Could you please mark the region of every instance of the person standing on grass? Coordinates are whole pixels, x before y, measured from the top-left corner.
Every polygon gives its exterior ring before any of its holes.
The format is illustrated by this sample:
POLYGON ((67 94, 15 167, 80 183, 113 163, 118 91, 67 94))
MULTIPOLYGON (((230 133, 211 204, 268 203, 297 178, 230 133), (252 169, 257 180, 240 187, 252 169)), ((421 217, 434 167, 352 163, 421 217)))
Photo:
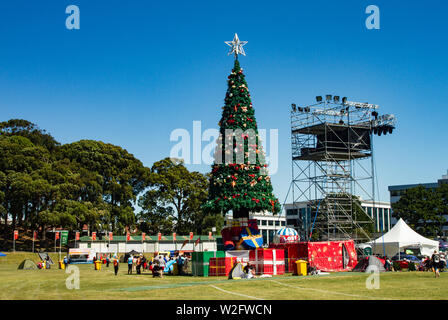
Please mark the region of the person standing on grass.
POLYGON ((119 267, 119 260, 117 256, 115 254, 114 257, 113 262, 115 275, 119 274, 118 273, 119 267))
POLYGON ((132 274, 133 261, 133 257, 131 254, 128 259, 128 274, 132 274))
POLYGON ((140 274, 141 266, 141 257, 140 255, 137 259, 136 264, 136 273, 139 274, 140 274))
POLYGON ((431 258, 432 265, 435 275, 436 278, 440 276, 439 271, 440 256, 437 254, 437 250, 434 250, 434 252, 431 258))

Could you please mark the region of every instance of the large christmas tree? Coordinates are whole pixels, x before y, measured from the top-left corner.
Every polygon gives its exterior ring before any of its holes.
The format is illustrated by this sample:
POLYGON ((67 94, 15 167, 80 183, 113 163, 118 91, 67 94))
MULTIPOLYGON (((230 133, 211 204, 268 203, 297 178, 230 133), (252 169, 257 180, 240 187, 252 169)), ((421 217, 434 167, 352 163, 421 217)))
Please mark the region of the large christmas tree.
POLYGON ((267 211, 275 214, 280 212, 280 203, 274 195, 272 186, 265 161, 265 154, 262 148, 250 95, 243 71, 235 54, 234 68, 228 78, 228 88, 225 99, 225 104, 219 124, 220 132, 215 153, 215 161, 212 167, 209 191, 209 199, 204 206, 206 210, 213 212, 220 212, 224 214, 232 210, 234 218, 248 218, 250 212, 258 212, 267 211))

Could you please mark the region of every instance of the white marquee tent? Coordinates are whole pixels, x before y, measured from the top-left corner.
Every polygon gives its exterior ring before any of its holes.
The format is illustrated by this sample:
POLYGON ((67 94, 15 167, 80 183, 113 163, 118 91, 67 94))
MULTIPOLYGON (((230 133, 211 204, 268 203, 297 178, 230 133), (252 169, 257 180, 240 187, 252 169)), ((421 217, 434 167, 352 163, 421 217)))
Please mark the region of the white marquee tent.
POLYGON ((373 253, 383 255, 384 253, 388 256, 391 257, 407 248, 420 249, 421 254, 429 256, 433 254, 434 250, 438 250, 439 246, 439 241, 431 240, 422 236, 409 227, 401 217, 400 219, 394 227, 381 237, 368 243, 372 246, 373 253))

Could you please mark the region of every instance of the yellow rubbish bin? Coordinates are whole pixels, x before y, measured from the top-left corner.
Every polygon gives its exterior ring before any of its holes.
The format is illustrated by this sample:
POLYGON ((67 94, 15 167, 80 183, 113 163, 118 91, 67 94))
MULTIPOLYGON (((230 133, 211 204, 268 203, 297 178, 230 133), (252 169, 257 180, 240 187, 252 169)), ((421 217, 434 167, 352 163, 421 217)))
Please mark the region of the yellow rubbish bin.
POLYGON ((65 265, 62 259, 61 261, 60 259, 59 264, 59 269, 65 269, 65 265))
POLYGON ((298 260, 294 263, 296 263, 296 274, 300 276, 301 275, 306 276, 307 274, 307 261, 303 260, 298 260))
POLYGON ((94 266, 95 264, 94 268, 95 266, 95 270, 101 270, 102 262, 97 260, 96 262, 95 260, 94 266))

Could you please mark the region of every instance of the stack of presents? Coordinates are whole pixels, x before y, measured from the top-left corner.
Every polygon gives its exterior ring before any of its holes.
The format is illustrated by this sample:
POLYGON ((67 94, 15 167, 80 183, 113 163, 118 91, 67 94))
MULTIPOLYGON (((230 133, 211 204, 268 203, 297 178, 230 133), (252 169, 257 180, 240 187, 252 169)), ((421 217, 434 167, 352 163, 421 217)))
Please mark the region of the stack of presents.
POLYGON ((309 266, 327 272, 350 271, 357 265, 357 256, 353 240, 316 242, 299 242, 298 234, 293 236, 283 229, 279 230, 276 235, 276 241, 270 244, 270 248, 263 248, 263 239, 255 220, 241 218, 232 220, 221 232, 225 251, 192 252, 192 270, 194 276, 228 276, 232 268, 238 263, 245 265, 248 263, 255 266, 256 275, 282 275, 285 271, 292 272, 296 269, 296 260, 306 260, 309 266))
POLYGON ((263 239, 255 220, 242 218, 232 220, 221 232, 225 251, 193 252, 192 259, 192 267, 193 275, 200 276, 228 276, 232 268, 238 263, 245 265, 248 263, 255 267, 256 274, 280 275, 285 273, 285 262, 284 249, 276 248, 262 248, 263 244, 263 239))

